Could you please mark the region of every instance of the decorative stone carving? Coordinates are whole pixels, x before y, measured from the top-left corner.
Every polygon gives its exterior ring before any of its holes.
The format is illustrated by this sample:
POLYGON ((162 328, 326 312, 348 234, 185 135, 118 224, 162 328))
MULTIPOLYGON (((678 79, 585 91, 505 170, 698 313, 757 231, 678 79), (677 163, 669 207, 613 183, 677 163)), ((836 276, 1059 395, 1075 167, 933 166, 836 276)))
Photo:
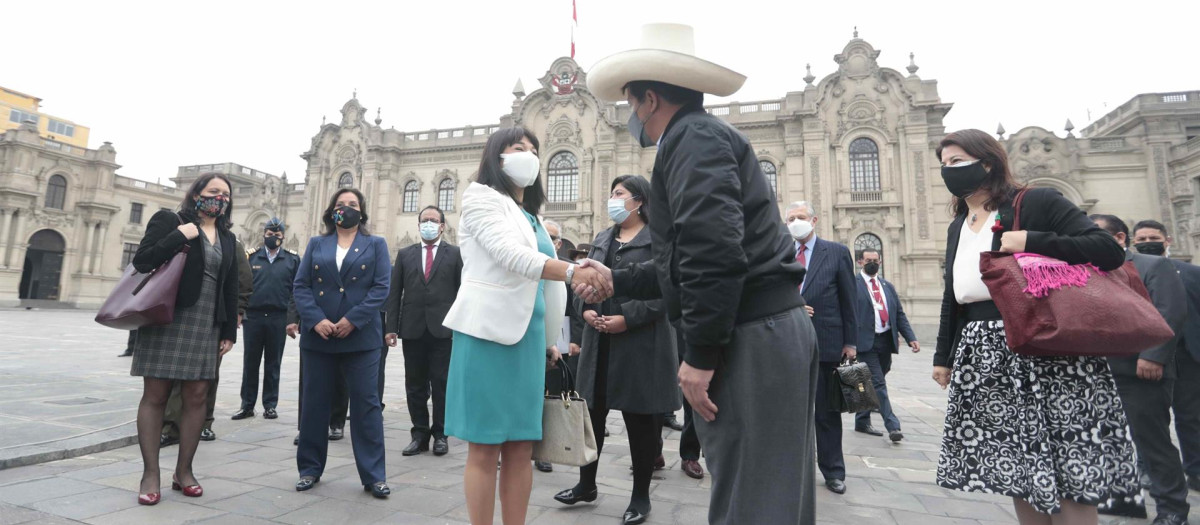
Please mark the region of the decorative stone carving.
POLYGON ((43 209, 34 209, 32 212, 34 224, 41 228, 55 228, 60 229, 67 228, 73 225, 75 221, 75 214, 48 211, 43 209))
POLYGON ((929 200, 926 187, 926 175, 923 163, 923 157, 924 153, 921 151, 913 151, 913 158, 914 180, 917 204, 916 210, 918 225, 918 234, 921 239, 929 239, 930 235, 928 212, 929 200))
POLYGON ((809 199, 817 214, 821 214, 821 193, 820 158, 815 156, 810 159, 810 174, 813 193, 809 199))
POLYGON ((548 145, 568 144, 579 148, 583 148, 583 143, 582 134, 578 119, 574 119, 566 115, 562 115, 548 126, 548 145))

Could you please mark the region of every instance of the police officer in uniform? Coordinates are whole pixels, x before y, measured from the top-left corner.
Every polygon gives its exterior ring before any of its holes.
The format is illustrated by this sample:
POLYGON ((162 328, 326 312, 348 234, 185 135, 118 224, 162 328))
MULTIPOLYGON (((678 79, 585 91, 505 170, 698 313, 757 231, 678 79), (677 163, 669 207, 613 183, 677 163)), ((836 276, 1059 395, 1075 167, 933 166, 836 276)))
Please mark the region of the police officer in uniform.
POLYGON ((235 421, 255 416, 255 407, 258 396, 259 365, 264 362, 262 398, 263 414, 266 419, 277 419, 276 407, 278 400, 281 362, 285 345, 288 325, 288 311, 293 308, 292 286, 301 260, 296 253, 281 248, 286 228, 281 220, 273 217, 264 226, 263 247, 247 253, 253 279, 253 293, 249 300, 243 321, 244 363, 241 390, 241 409, 231 417, 235 421))

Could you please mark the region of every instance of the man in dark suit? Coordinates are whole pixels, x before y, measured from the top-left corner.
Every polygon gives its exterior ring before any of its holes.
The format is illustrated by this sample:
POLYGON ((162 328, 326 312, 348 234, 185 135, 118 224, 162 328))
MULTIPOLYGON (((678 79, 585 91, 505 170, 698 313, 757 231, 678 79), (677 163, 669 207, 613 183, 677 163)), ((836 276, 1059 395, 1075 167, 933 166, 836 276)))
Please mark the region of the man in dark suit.
MULTIPOLYGON (((1190 508, 1187 501, 1188 491, 1179 452, 1171 441, 1170 426, 1170 412, 1175 380, 1174 354, 1182 334, 1187 314, 1187 301, 1183 284, 1174 265, 1164 257, 1127 251, 1127 261, 1132 261, 1142 279, 1154 305, 1177 335, 1171 340, 1159 346, 1148 349, 1135 356, 1108 359, 1124 407, 1139 460, 1150 480, 1150 494, 1156 499, 1158 514, 1154 524, 1185 525, 1190 508)), ((1129 229, 1121 219, 1110 215, 1092 215, 1091 219, 1124 246, 1129 246, 1129 229)), ((1146 514, 1142 503, 1131 498, 1124 498, 1101 508, 1100 513, 1144 518, 1146 514)))
MULTIPOLYGON (((1200 491, 1200 267, 1174 259, 1169 259, 1175 266, 1183 282, 1188 304, 1188 314, 1182 339, 1175 353, 1176 377, 1172 404, 1175 420, 1175 427, 1189 488, 1200 491)), ((1156 221, 1140 221, 1135 227, 1133 234, 1134 246, 1140 253, 1169 255, 1169 249, 1172 241, 1164 225, 1156 221)))
POLYGON ((808 202, 796 202, 788 206, 786 221, 796 247, 796 260, 807 269, 800 290, 806 304, 814 310, 812 321, 818 340, 820 369, 818 375, 815 418, 818 465, 825 479, 827 488, 838 494, 845 494, 845 466, 842 448, 842 422, 840 413, 832 409, 831 401, 826 394, 826 383, 831 380, 837 366, 842 360, 856 358, 858 330, 854 304, 857 289, 851 253, 846 246, 818 238, 814 230, 819 218, 808 202))
MULTIPOLYGON (((920 345, 904 313, 894 286, 880 276, 881 264, 881 255, 877 250, 869 249, 861 252, 858 262, 862 268, 860 278, 856 279, 857 291, 855 308, 858 333, 857 341, 858 359, 869 365, 874 386, 880 405, 880 412, 891 441, 898 443, 903 439, 900 422, 892 410, 886 384, 886 375, 890 372, 893 354, 899 353, 899 338, 901 334, 914 353, 920 352, 920 345)), ((855 431, 878 436, 884 435, 870 424, 871 411, 856 414, 855 431)))
POLYGON ((395 347, 398 339, 402 339, 409 413, 412 420, 412 442, 401 452, 405 456, 412 456, 428 450, 430 438, 434 440, 433 451, 438 457, 448 453, 448 445, 444 430, 445 397, 452 343, 452 332, 442 324, 459 291, 463 264, 459 248, 441 240, 446 227, 444 214, 437 206, 428 206, 419 214, 419 225, 422 242, 400 249, 394 263, 389 297, 384 308, 386 312, 386 343, 395 347), (432 423, 427 405, 432 393, 433 403, 432 423))

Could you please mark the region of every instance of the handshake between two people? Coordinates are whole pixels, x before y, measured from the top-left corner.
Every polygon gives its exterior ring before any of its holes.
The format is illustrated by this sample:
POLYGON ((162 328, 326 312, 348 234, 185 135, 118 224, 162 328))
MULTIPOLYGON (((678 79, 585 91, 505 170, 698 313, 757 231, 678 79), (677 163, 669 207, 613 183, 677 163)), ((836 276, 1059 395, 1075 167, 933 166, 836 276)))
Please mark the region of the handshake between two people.
POLYGON ((599 303, 614 296, 614 289, 611 269, 599 262, 592 259, 585 259, 577 265, 572 280, 573 291, 586 303, 591 304, 599 303))

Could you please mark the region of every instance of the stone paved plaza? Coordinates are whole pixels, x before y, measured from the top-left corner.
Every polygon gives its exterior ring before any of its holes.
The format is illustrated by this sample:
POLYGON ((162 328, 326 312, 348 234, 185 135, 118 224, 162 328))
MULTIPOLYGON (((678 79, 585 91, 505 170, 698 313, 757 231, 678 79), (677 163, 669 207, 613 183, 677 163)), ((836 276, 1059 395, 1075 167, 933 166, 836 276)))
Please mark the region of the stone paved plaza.
MULTIPOLYGON (((294 437, 297 415, 298 346, 290 340, 283 365, 279 420, 228 420, 239 404, 241 343, 224 362, 217 408, 216 442, 201 443, 194 465, 206 495, 194 500, 168 490, 177 447, 163 449, 164 501, 153 508, 136 505, 136 492, 142 469, 139 452, 131 436, 141 381, 128 375, 130 359, 115 357, 124 348, 125 334, 93 323, 94 312, 2 310, 0 316, 0 450, 0 466, 63 457, 72 458, 0 469, 0 525, 32 523, 159 524, 204 522, 226 524, 337 524, 342 523, 459 524, 468 522, 461 482, 467 446, 452 438, 450 455, 404 458, 399 453, 409 440, 401 353, 394 351, 388 363, 385 420, 389 480, 394 492, 389 500, 376 500, 363 492, 358 482, 349 439, 331 443, 328 469, 319 486, 305 493, 295 493, 294 437)), ((836 497, 817 481, 818 522, 877 525, 987 525, 1016 522, 1006 498, 946 491, 933 484, 946 395, 928 377, 934 340, 932 326, 917 329, 926 350, 921 355, 901 354, 889 379, 891 396, 907 437, 901 446, 853 432, 851 416, 844 417, 848 494, 836 497)), ((599 501, 565 509, 551 499, 556 491, 575 485, 578 470, 557 467, 553 474, 535 473, 528 522, 538 524, 619 524, 632 485, 629 451, 618 412, 609 416, 610 439, 601 459, 599 501)), ((666 431, 667 469, 654 474, 650 523, 699 524, 706 523, 709 481, 694 481, 679 469, 678 433, 666 431)), ((1145 520, 1103 520, 1107 523, 1141 523, 1145 520)))

